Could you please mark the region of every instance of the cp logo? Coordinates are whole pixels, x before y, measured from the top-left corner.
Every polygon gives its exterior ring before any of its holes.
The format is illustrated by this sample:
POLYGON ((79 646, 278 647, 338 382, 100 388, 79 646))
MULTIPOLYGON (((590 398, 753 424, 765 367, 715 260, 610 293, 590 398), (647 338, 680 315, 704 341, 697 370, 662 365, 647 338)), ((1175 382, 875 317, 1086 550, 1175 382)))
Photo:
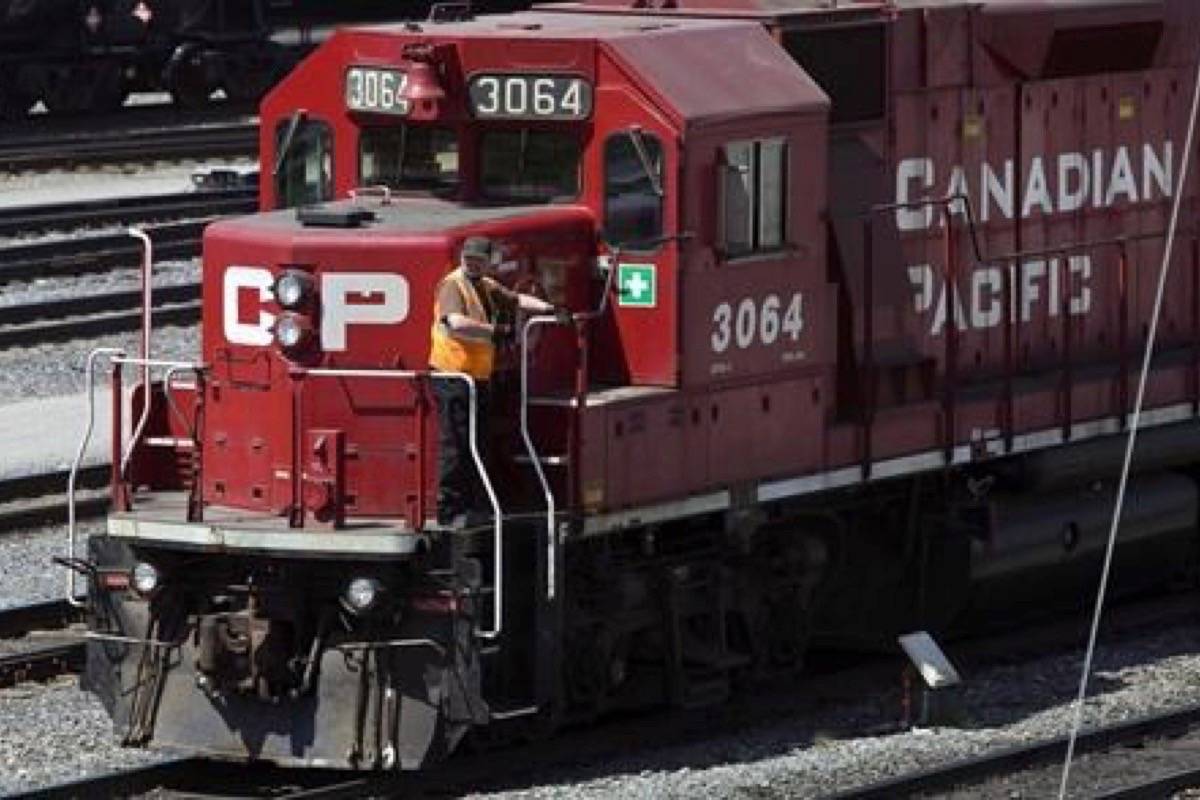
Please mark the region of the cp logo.
MULTIPOLYGON (((320 304, 320 338, 322 350, 341 351, 346 349, 347 330, 352 325, 383 325, 399 323, 408 317, 410 306, 409 284, 403 276, 391 273, 369 272, 365 273, 326 273, 321 275, 318 299, 320 304)), ((272 272, 261 267, 231 266, 225 270, 223 285, 223 332, 229 343, 250 346, 269 346, 273 340, 272 328, 277 315, 265 309, 264 305, 274 302, 272 287, 275 278, 272 272), (253 311, 248 316, 243 305, 246 294, 253 299, 253 311)))

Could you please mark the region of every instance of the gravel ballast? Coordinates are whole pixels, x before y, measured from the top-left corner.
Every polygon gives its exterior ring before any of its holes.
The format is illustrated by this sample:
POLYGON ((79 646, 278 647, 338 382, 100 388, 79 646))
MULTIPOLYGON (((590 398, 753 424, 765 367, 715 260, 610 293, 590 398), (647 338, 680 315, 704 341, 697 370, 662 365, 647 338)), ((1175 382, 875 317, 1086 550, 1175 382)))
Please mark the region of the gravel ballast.
MULTIPOLYGON (((895 720, 900 701, 898 689, 886 687, 857 704, 836 706, 791 720, 726 732, 719 723, 693 741, 592 763, 585 751, 571 765, 544 770, 503 792, 476 787, 475 797, 504 798, 739 798, 817 798, 958 759, 1060 735, 1069 723, 1079 664, 1078 654, 1042 658, 1025 664, 996 667, 968 677, 966 706, 970 728, 920 730, 888 735, 853 735, 895 720)), ((1200 626, 1190 624, 1100 648, 1093 686, 1097 696, 1089 701, 1088 723, 1111 722, 1200 701, 1200 626)), ((62 775, 37 766, 54 762, 63 743, 79 738, 80 761, 71 761, 70 768, 101 770, 126 761, 104 761, 105 751, 114 759, 135 758, 80 727, 80 719, 91 719, 94 701, 76 695, 66 703, 71 712, 60 718, 47 714, 37 718, 46 735, 33 742, 22 727, 26 715, 37 717, 36 704, 5 706, 0 692, 0 711, 22 711, 0 734, 0 759, 16 746, 7 740, 18 735, 26 785, 62 775)), ((773 712, 771 696, 753 699, 768 717, 773 712)), ((996 784, 997 794, 969 792, 954 796, 1010 797, 996 784)), ((1072 796, 1091 796, 1086 780, 1072 796)), ((68 688, 50 696, 57 702, 74 692, 68 688)), ((519 747, 505 757, 519 763, 519 747)))
MULTIPOLYGON (((0 609, 64 597, 66 577, 65 569, 51 562, 53 557, 67 555, 67 529, 64 524, 17 533, 0 534, 0 609)), ((86 552, 86 537, 92 533, 103 531, 104 520, 83 520, 76 525, 79 533, 78 549, 80 553, 86 552)))

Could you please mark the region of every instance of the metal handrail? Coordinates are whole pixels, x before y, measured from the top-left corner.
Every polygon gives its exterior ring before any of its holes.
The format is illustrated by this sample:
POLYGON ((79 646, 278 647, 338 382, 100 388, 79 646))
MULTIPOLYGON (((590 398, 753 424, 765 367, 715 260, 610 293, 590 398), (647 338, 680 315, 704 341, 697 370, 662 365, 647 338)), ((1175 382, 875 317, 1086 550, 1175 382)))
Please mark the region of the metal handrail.
POLYGON ((541 486, 546 507, 547 547, 547 577, 546 596, 548 600, 554 600, 556 592, 557 531, 555 521, 557 513, 556 500, 540 460, 540 455, 532 440, 529 429, 528 420, 529 399, 528 384, 529 351, 528 340, 530 331, 536 326, 558 323, 557 317, 549 315, 537 315, 528 319, 522 328, 520 378, 521 393, 520 416, 520 430, 522 439, 541 486))
MULTIPOLYGON (((527 320, 522 328, 521 343, 520 372, 521 381, 520 424, 521 435, 526 451, 535 470, 546 503, 547 547, 547 581, 546 594, 548 601, 556 597, 557 559, 556 501, 542 466, 539 453, 531 437, 528 422, 529 398, 528 380, 529 360, 529 332, 536 326, 554 324, 568 324, 551 315, 535 315, 527 320)), ((619 267, 621 248, 617 246, 612 249, 611 258, 603 290, 597 307, 591 311, 572 315, 572 323, 591 321, 604 315, 609 308, 609 299, 619 267)))
MULTIPOLYGON (((143 247, 143 258, 141 270, 142 298, 142 332, 140 358, 145 359, 151 358, 152 308, 152 282, 153 248, 151 239, 142 229, 132 227, 126 230, 128 235, 139 240, 143 247)), ((143 394, 146 399, 142 413, 131 441, 136 441, 147 423, 150 408, 149 397, 149 388, 150 368, 147 364, 142 371, 143 394)), ((121 473, 123 477, 127 459, 122 459, 121 473)))
MULTIPOLYGON (((146 375, 154 367, 162 367, 172 371, 187 369, 197 372, 203 371, 204 365, 186 362, 162 361, 140 358, 128 358, 122 348, 102 347, 90 351, 85 363, 85 378, 88 410, 87 422, 68 476, 67 496, 68 514, 68 540, 67 561, 75 561, 77 530, 75 499, 77 478, 94 429, 95 407, 95 365, 98 358, 107 357, 111 365, 119 369, 122 365, 131 364, 142 366, 146 375)), ((139 428, 131 437, 128 447, 123 449, 118 475, 123 476, 149 413, 144 413, 139 428)), ((84 604, 76 598, 76 570, 68 570, 66 601, 77 608, 84 604)), ((146 391, 143 402, 147 410, 150 406, 150 394, 146 391)), ((113 404, 122 404, 123 398, 114 392, 113 404)), ((169 401, 169 380, 164 387, 169 401)))
MULTIPOLYGON (((94 373, 96 360, 102 357, 119 358, 125 356, 125 351, 119 348, 104 347, 94 349, 89 353, 85 365, 85 378, 87 387, 88 407, 87 422, 68 476, 67 494, 68 516, 68 547, 67 557, 70 562, 75 559, 76 527, 75 489, 79 470, 86 452, 94 427, 94 373)), ((74 607, 82 607, 84 603, 76 599, 76 570, 68 569, 66 601, 74 607)), ((112 402, 119 403, 122 399, 114 397, 112 402)))
MULTIPOLYGON (((148 376, 151 369, 160 368, 167 370, 164 382, 164 394, 169 407, 173 409, 174 404, 169 391, 173 374, 179 371, 191 371, 199 374, 206 369, 205 364, 170 360, 159 360, 144 358, 130 358, 123 355, 112 358, 111 363, 115 365, 131 364, 143 367, 143 374, 148 376)), ((137 442, 141 438, 148 420, 151 406, 149 389, 143 393, 143 409, 138 424, 132 432, 127 446, 123 450, 118 474, 124 477, 137 442)))
POLYGON ((494 565, 493 572, 494 594, 492 630, 476 629, 476 635, 486 639, 498 638, 502 630, 503 588, 503 536, 502 513, 498 498, 478 448, 477 439, 477 389, 474 378, 462 372, 325 368, 310 369, 294 367, 291 374, 301 377, 312 376, 323 377, 384 378, 410 380, 426 377, 437 380, 460 380, 467 384, 469 394, 468 435, 472 458, 487 493, 493 512, 494 565))

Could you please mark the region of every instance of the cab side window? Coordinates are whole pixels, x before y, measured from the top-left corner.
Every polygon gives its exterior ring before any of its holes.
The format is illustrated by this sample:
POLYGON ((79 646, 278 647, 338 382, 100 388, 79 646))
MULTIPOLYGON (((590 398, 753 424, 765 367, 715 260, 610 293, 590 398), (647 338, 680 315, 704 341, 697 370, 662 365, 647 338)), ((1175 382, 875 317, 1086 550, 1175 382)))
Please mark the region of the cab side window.
POLYGON ((281 121, 275 131, 276 167, 274 177, 276 208, 284 208, 321 202, 333 199, 332 133, 329 125, 323 121, 302 118, 281 121))
POLYGON ((787 142, 782 138, 728 142, 724 147, 719 194, 721 201, 721 249, 727 258, 780 249, 786 244, 786 181, 788 165, 787 142))
POLYGON ((605 197, 604 220, 605 235, 610 243, 636 246, 640 243, 652 242, 663 235, 663 153, 660 141, 652 135, 641 133, 636 137, 624 134, 614 136, 606 142, 604 152, 605 197), (639 154, 639 141, 642 146, 639 154))

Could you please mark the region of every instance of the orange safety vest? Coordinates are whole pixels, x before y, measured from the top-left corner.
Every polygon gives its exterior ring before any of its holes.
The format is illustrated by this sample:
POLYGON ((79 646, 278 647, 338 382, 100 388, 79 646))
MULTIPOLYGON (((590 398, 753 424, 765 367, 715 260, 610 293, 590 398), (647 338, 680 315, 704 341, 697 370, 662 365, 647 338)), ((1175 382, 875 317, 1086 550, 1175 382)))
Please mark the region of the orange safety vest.
POLYGON ((493 370, 495 351, 492 341, 456 338, 442 321, 443 314, 438 299, 445 281, 451 281, 462 295, 466 308, 466 316, 480 322, 490 322, 487 312, 474 286, 460 269, 455 269, 444 277, 435 290, 434 317, 431 332, 431 349, 429 357, 429 366, 442 371, 466 373, 476 380, 489 380, 493 370))

